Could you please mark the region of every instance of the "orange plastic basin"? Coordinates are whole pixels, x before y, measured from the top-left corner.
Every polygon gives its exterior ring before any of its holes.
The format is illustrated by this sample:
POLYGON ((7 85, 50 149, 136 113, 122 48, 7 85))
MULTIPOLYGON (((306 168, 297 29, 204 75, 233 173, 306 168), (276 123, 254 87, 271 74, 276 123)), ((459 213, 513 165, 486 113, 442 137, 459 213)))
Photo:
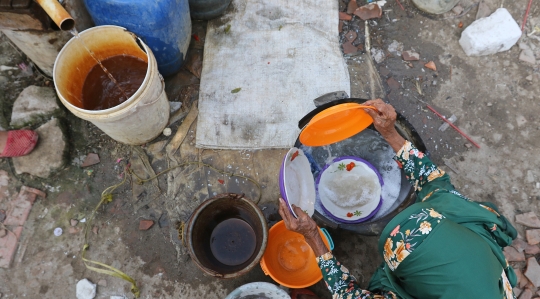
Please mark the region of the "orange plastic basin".
POLYGON ((362 105, 357 103, 345 103, 328 108, 315 115, 302 131, 299 138, 301 143, 307 146, 322 146, 338 142, 346 139, 360 132, 365 129, 373 123, 372 117, 363 110, 366 109, 375 109, 374 107, 362 105))
MULTIPOLYGON (((269 231, 267 247, 260 263, 263 272, 271 277, 278 283, 289 288, 303 288, 308 287, 316 283, 322 279, 322 274, 315 259, 316 257, 310 246, 305 242, 304 237, 300 234, 287 230, 283 221, 279 221, 269 231)), ((318 230, 327 248, 329 248, 329 244, 323 232, 318 230)))

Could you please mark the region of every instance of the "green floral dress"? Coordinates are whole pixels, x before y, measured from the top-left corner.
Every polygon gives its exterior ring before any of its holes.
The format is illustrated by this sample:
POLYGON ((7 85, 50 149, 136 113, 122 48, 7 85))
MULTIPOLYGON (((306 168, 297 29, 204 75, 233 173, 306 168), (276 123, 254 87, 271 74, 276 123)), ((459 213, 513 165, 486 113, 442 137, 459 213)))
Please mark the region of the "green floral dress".
MULTIPOLYGON (((385 264, 391 272, 395 272, 403 261, 421 245, 435 228, 447 219, 445 215, 429 207, 420 207, 415 210, 397 224, 388 224, 395 225, 392 230, 385 229, 385 233, 381 237, 381 243, 384 239, 384 244, 382 252, 385 264)), ((449 182, 448 175, 408 141, 407 141, 394 158, 398 164, 404 171, 407 179, 413 186, 422 203, 437 194, 449 194, 459 200, 470 201, 469 199, 457 192, 449 182)), ((331 252, 317 258, 318 264, 322 271, 324 280, 334 299, 397 298, 402 298, 394 292, 386 291, 371 292, 360 288, 355 279, 344 266, 339 263, 331 254, 331 252)), ((503 268, 500 283, 504 289, 504 299, 513 299, 512 288, 503 268)), ((501 217, 495 210, 485 205, 474 203, 487 210, 501 217)), ((497 230, 497 224, 493 223, 488 229, 492 231, 497 230)))

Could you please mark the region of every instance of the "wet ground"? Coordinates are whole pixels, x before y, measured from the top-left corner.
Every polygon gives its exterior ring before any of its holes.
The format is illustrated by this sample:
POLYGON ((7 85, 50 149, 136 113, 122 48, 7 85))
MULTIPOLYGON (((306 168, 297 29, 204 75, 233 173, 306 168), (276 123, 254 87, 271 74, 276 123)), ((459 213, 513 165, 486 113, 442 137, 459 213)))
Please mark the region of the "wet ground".
MULTIPOLYGON (((538 67, 518 61, 519 50, 517 46, 506 52, 483 57, 467 57, 457 42, 461 33, 476 17, 476 6, 459 19, 452 12, 439 16, 428 15, 417 10, 410 1, 401 0, 404 10, 392 0, 385 5, 383 18, 370 23, 372 47, 385 50, 386 59, 369 67, 363 53, 347 56, 351 77, 352 97, 382 96, 410 121, 422 137, 433 159, 450 174, 457 189, 474 200, 495 202, 512 222, 517 213, 532 211, 539 215, 540 191, 540 159, 535 153, 540 144, 540 127, 535 117, 540 111, 537 101, 540 79, 538 67), (443 132, 437 130, 443 122, 425 107, 424 101, 446 116, 456 115, 458 126, 481 146, 478 150, 451 128, 443 132), (415 49, 422 59, 411 66, 387 49, 394 40, 403 44, 403 50, 415 49), (437 72, 423 67, 428 60, 436 64, 437 72), (380 76, 381 83, 370 74, 370 69, 380 76)), ((81 261, 81 249, 84 243, 83 222, 69 233, 69 219, 86 219, 97 204, 104 189, 122 181, 124 167, 129 163, 138 175, 145 175, 145 156, 157 173, 184 161, 203 161, 221 170, 252 177, 261 184, 261 205, 271 210, 279 194, 276 175, 284 150, 249 152, 199 150, 194 147, 195 124, 176 154, 168 158, 157 144, 171 138, 163 136, 138 150, 115 142, 90 123, 80 120, 66 111, 65 115, 70 162, 67 167, 47 179, 15 174, 10 159, 2 159, 0 167, 10 175, 10 189, 15 190, 24 185, 46 191, 47 198, 36 201, 24 229, 21 245, 11 269, 0 269, 0 292, 4 298, 75 298, 75 283, 83 278, 99 283, 97 299, 114 295, 132 297, 125 281, 88 270, 81 261), (77 159, 91 152, 99 154, 100 164, 83 169, 77 159), (55 227, 65 228, 63 236, 55 237, 52 232, 55 227)), ((98 234, 90 232, 88 257, 113 266, 132 276, 140 286, 142 298, 223 298, 236 287, 251 281, 272 281, 258 267, 239 279, 224 281, 204 275, 191 260, 178 237, 177 222, 186 220, 197 203, 214 194, 228 191, 243 192, 254 199, 258 190, 248 183, 229 180, 223 184, 219 183, 220 175, 192 166, 161 176, 157 186, 150 182, 139 186, 136 179, 129 180, 115 191, 112 202, 99 209, 93 224, 98 227, 98 234), (156 223, 147 232, 138 229, 140 219, 153 219, 156 223), (213 185, 202 188, 191 186, 197 183, 213 185)), ((377 238, 330 230, 336 245, 335 254, 365 286, 381 259, 376 253, 377 238)), ((3 127, 7 127, 12 103, 23 88, 32 84, 42 86, 51 85, 51 81, 35 71, 32 77, 17 78, 20 71, 0 72, 0 103, 3 127)), ((166 78, 169 100, 183 102, 187 108, 197 96, 198 78, 186 68, 172 78, 166 78)), ((27 60, 0 35, 0 65, 14 66, 27 60)), ((520 24, 526 4, 512 1, 485 1, 493 10, 503 4, 520 24)), ((204 22, 193 24, 199 41, 193 40, 190 55, 201 55, 204 38, 204 22)), ((331 298, 320 282, 311 289, 322 298, 331 298)), ((540 5, 534 2, 529 16, 535 19, 540 11, 540 5)), ((353 27, 361 39, 364 34, 364 26, 353 27)), ((532 37, 523 41, 539 47, 540 42, 532 37)), ((467 8, 475 2, 462 0, 462 7, 467 8)), ((179 122, 171 126, 174 135, 179 122)), ((516 226, 523 236, 522 227, 516 226)))

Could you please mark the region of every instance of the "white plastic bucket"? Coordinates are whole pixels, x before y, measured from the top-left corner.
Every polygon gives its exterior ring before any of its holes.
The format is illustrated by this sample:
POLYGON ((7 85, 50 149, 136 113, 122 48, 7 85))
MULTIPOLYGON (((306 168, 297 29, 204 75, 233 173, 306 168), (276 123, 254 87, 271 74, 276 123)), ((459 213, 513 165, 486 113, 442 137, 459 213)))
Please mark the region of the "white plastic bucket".
POLYGON ((94 27, 80 33, 79 35, 84 44, 73 37, 61 50, 55 62, 53 73, 54 82, 58 96, 67 109, 80 118, 91 122, 112 138, 125 144, 138 145, 146 143, 159 135, 168 123, 170 109, 162 76, 158 72, 156 60, 149 47, 145 44, 132 33, 121 27, 108 25, 94 27), (137 57, 147 62, 148 66, 147 72, 143 82, 139 88, 128 100, 112 108, 101 110, 89 110, 83 109, 81 97, 83 85, 87 75, 96 62, 84 47, 85 45, 93 52, 100 61, 113 56, 125 54, 137 57))
POLYGON ((225 299, 241 299, 250 298, 273 299, 290 299, 291 297, 285 291, 281 289, 277 286, 273 284, 265 282, 253 282, 241 286, 228 295, 225 299))

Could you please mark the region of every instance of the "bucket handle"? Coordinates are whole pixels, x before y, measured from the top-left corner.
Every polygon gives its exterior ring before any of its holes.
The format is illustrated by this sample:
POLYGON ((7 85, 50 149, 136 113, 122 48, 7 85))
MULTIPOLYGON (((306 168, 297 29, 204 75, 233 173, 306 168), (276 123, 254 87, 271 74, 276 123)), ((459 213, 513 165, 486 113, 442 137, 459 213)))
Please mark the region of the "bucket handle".
POLYGON ((334 244, 333 240, 330 235, 328 231, 324 228, 320 228, 321 232, 323 232, 324 235, 327 240, 330 247, 330 250, 333 250, 334 248, 334 244))
POLYGON ((162 90, 160 94, 156 97, 156 99, 149 103, 142 104, 137 107, 143 107, 151 105, 157 102, 161 97, 165 91, 165 86, 164 79, 160 73, 158 73, 160 79, 162 84, 162 90))

